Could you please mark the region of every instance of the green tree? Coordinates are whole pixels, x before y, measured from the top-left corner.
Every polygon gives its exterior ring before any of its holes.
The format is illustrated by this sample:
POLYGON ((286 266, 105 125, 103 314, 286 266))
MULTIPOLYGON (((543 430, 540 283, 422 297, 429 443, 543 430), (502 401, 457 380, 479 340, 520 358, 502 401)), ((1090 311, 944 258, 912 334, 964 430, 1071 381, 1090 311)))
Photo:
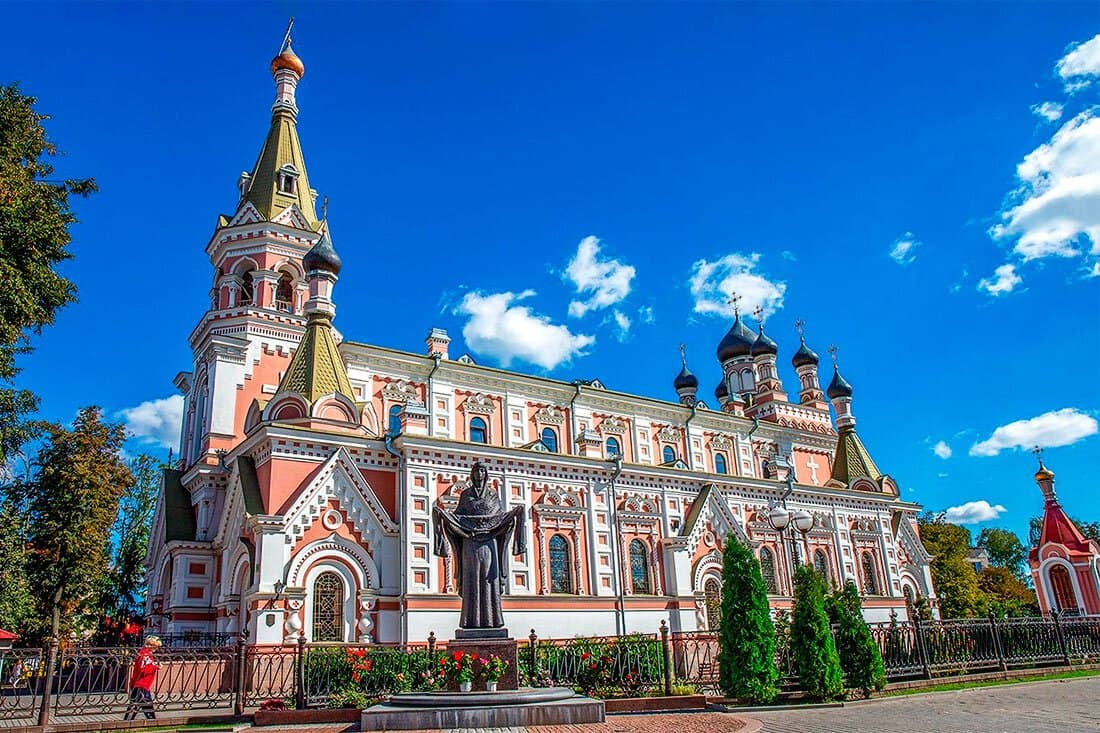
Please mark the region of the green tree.
POLYGON ((100 618, 110 618, 112 623, 104 625, 99 634, 100 640, 107 646, 121 641, 122 624, 142 617, 144 592, 144 563, 161 480, 161 464, 152 456, 140 455, 129 464, 134 479, 121 498, 110 534, 112 561, 104 582, 100 618))
POLYGON ((882 655, 863 616, 860 595, 854 583, 849 581, 842 587, 837 589, 828 597, 826 605, 830 622, 834 629, 836 647, 844 673, 846 687, 861 690, 866 698, 874 690, 882 690, 886 681, 882 655))
POLYGON ((749 700, 755 703, 766 703, 772 701, 778 693, 777 682, 778 675, 775 664, 775 631, 770 614, 766 590, 758 561, 749 549, 732 536, 727 537, 723 554, 723 580, 721 624, 719 636, 719 684, 725 696, 749 700))
POLYGON ((29 624, 34 612, 34 601, 26 575, 27 560, 24 515, 16 502, 4 499, 0 501, 0 590, 0 628, 19 633, 29 624))
POLYGON ((942 618, 958 618, 971 617, 985 614, 988 603, 978 585, 977 574, 967 559, 970 546, 970 533, 966 528, 946 522, 942 515, 931 515, 927 513, 920 518, 919 527, 922 542, 933 558, 930 570, 939 601, 940 610, 942 618))
POLYGON ((110 534, 122 495, 135 480, 119 453, 127 436, 122 425, 103 422, 99 407, 87 407, 80 411, 71 429, 56 424, 47 426, 45 440, 35 460, 35 473, 26 486, 28 541, 27 573, 35 599, 35 617, 29 627, 28 638, 40 641, 48 632, 51 636, 83 632, 89 625, 87 614, 96 612, 109 557, 110 534))
POLYGON ((1039 611, 1037 598, 1033 589, 1028 586, 1007 567, 991 566, 983 569, 978 575, 978 584, 988 601, 990 609, 999 616, 1007 615, 1012 617, 1037 615, 1039 611))
MULTIPOLYGON (((1100 522, 1088 522, 1076 518, 1070 517, 1070 519, 1081 532, 1085 538, 1100 542, 1100 522)), ((1032 547, 1038 545, 1041 535, 1043 517, 1039 516, 1030 518, 1029 525, 1029 543, 1032 547)))
POLYGON ((72 256, 68 249, 71 225, 77 221, 70 206, 70 195, 85 196, 97 190, 93 179, 52 180, 54 169, 51 161, 58 151, 48 139, 43 124, 49 118, 35 109, 37 99, 23 94, 17 85, 0 86, 0 284, 0 392, 0 464, 41 428, 27 417, 37 409, 37 398, 30 391, 16 387, 16 356, 29 350, 29 336, 54 322, 57 310, 75 300, 76 286, 55 271, 57 265, 72 256))
POLYGON ((1005 529, 988 527, 981 530, 976 543, 977 547, 984 548, 988 554, 992 565, 1010 570, 1017 577, 1023 578, 1023 566, 1027 556, 1027 552, 1019 538, 1015 533, 1005 529))
POLYGON ((801 565, 795 570, 794 583, 794 600, 791 631, 791 645, 800 685, 809 697, 818 700, 836 699, 843 695, 843 672, 837 650, 830 629, 829 620, 825 606, 826 580, 810 566, 801 565))

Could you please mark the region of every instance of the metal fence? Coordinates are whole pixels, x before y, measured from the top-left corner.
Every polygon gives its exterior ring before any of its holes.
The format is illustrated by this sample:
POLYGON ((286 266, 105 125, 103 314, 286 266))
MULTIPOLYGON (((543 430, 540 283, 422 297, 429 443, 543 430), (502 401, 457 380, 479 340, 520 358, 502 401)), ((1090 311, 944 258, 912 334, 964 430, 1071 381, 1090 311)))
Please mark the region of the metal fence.
POLYGON ((644 696, 665 689, 668 664, 667 629, 663 621, 661 634, 635 634, 623 636, 578 637, 566 639, 539 639, 533 629, 531 637, 517 649, 521 682, 533 686, 565 686, 603 697, 644 696))

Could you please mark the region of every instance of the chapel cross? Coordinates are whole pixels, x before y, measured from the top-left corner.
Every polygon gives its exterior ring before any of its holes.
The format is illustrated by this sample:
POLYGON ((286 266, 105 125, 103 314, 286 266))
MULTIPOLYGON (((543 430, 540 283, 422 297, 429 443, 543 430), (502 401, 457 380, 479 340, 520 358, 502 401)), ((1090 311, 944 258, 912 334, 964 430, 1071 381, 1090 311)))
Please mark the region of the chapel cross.
POLYGON ((684 343, 679 343, 679 349, 683 366, 686 367, 686 347, 684 343))
POLYGON ((322 216, 322 220, 327 222, 327 214, 329 199, 327 195, 323 197, 321 210, 322 216))
POLYGON ((1042 458, 1043 448, 1037 445, 1030 451, 1036 456, 1041 466, 1042 464, 1042 458))
POLYGON ((817 469, 822 466, 816 462, 812 456, 811 456, 807 462, 806 466, 810 469, 811 477, 811 481, 816 485, 818 482, 817 469))
POLYGON ((753 314, 756 319, 762 326, 764 322, 764 311, 761 306, 758 305, 753 311, 753 314))
POLYGON ((839 348, 834 344, 830 344, 827 350, 830 355, 835 366, 838 360, 838 354, 839 348))
POLYGON ((280 54, 287 49, 291 42, 291 30, 294 22, 294 18, 290 17, 284 38, 279 50, 279 54, 280 54))
POLYGON ((796 331, 800 334, 800 338, 804 340, 804 330, 805 322, 801 319, 797 319, 794 324, 796 331))
POLYGON ((727 301, 729 303, 733 306, 735 317, 739 316, 739 303, 743 297, 732 291, 731 292, 727 301))

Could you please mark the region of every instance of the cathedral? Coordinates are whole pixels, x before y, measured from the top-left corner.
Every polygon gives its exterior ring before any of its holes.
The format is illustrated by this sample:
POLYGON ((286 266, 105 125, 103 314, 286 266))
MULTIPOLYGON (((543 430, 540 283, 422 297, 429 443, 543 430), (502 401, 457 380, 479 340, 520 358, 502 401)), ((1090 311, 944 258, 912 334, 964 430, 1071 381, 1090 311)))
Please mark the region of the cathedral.
POLYGON ((674 632, 714 628, 722 590, 721 547, 732 537, 750 547, 759 559, 773 608, 790 608, 794 567, 810 562, 835 583, 856 582, 870 622, 906 617, 909 603, 920 596, 935 604, 927 554, 916 531, 919 506, 900 498, 896 482, 877 466, 857 433, 852 390, 834 362, 826 389, 819 385, 819 358, 803 337, 791 360, 796 385, 788 395, 781 374, 778 344, 759 326, 753 329, 739 310, 716 352, 723 376, 710 401, 683 358, 667 399, 616 392, 597 380, 565 381, 480 365, 469 354, 452 355, 446 331, 427 327, 426 348, 418 353, 345 339, 333 328, 342 260, 310 183, 297 128, 296 89, 306 69, 288 42, 271 64, 275 90, 270 127, 253 169, 239 177, 235 213, 221 216, 206 249, 214 272, 208 309, 190 334, 194 365, 174 378, 186 401, 178 462, 165 472, 146 563, 148 627, 162 634, 243 632, 250 643, 419 641, 433 633, 447 639, 458 625, 460 604, 452 558, 436 556, 432 510, 455 505, 476 460, 488 468, 488 484, 507 509, 521 509, 524 552, 510 559, 502 585, 504 618, 517 636, 534 627, 542 638, 655 631, 664 619, 674 632))

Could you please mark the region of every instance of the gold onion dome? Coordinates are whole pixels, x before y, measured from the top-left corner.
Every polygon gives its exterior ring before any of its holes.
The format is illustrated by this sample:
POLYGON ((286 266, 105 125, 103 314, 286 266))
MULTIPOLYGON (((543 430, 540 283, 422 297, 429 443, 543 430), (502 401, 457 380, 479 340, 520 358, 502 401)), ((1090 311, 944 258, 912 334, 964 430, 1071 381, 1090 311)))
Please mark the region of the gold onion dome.
POLYGON ((1035 474, 1035 478, 1037 481, 1054 479, 1055 474, 1040 461, 1040 465, 1038 470, 1035 474))
POLYGON ((300 77, 304 76, 304 64, 300 58, 294 53, 289 41, 284 50, 271 61, 271 71, 274 75, 279 69, 288 69, 295 72, 300 77))

